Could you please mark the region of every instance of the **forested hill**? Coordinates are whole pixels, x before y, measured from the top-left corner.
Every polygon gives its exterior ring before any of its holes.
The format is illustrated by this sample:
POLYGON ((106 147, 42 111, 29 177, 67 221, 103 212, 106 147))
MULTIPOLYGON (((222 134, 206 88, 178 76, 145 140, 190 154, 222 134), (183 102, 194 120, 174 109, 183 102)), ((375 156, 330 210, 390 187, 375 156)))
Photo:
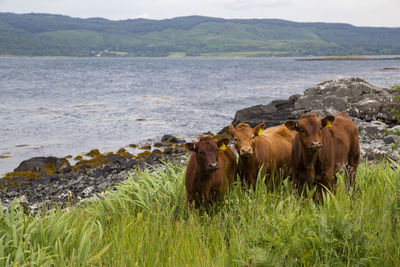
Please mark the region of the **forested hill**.
POLYGON ((43 14, 24 14, 0 13, 0 55, 62 56, 273 56, 338 55, 361 55, 400 54, 400 28, 356 27, 348 24, 318 23, 300 23, 274 19, 226 19, 196 16, 182 17, 160 20, 139 19, 115 21, 99 18, 82 19, 59 15, 43 14))

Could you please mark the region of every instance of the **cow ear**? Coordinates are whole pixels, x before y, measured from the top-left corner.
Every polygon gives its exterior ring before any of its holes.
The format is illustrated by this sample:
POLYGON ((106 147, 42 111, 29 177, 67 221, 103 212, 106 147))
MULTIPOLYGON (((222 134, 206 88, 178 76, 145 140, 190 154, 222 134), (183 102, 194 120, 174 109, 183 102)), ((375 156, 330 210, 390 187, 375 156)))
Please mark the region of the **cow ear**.
POLYGON ((257 125, 253 130, 254 130, 254 134, 255 136, 259 136, 262 135, 264 128, 264 123, 261 123, 257 125))
POLYGON ((197 152, 197 148, 196 143, 185 143, 184 147, 185 145, 185 147, 188 151, 197 152))
POLYGON ((222 150, 225 150, 227 146, 228 146, 230 141, 229 140, 228 138, 224 138, 219 140, 218 139, 217 144, 218 148, 222 150))
POLYGON ((235 131, 236 131, 234 126, 231 124, 228 126, 228 130, 231 136, 233 137, 235 133, 235 131))
POLYGON ((335 118, 335 117, 331 115, 327 115, 329 116, 325 116, 321 121, 322 121, 322 126, 323 128, 327 128, 331 127, 333 122, 334 122, 335 118))
POLYGON ((291 130, 295 130, 298 131, 298 128, 297 121, 291 120, 287 120, 284 124, 287 128, 291 130))

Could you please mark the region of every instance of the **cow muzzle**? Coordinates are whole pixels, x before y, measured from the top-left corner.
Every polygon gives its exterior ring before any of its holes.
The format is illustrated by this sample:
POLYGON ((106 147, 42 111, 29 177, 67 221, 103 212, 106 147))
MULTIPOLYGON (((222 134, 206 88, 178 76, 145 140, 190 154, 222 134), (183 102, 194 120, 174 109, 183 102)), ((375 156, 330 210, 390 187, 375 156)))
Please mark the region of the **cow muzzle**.
POLYGON ((322 143, 319 141, 314 141, 313 143, 312 141, 309 147, 310 152, 311 151, 315 151, 321 148, 322 147, 322 143))
POLYGON ((247 157, 251 157, 253 153, 253 151, 251 147, 244 147, 240 149, 240 156, 247 157))
POLYGON ((208 167, 208 171, 211 172, 212 172, 216 171, 219 167, 217 162, 213 163, 210 163, 208 167))

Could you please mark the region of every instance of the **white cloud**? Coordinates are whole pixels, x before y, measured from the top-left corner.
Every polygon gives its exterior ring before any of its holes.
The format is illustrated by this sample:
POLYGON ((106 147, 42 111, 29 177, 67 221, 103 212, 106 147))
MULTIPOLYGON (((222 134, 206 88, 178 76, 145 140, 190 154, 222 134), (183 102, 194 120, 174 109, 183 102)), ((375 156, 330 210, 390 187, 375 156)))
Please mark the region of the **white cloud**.
POLYGON ((290 4, 290 0, 227 0, 225 4, 226 7, 236 9, 241 9, 246 8, 244 9, 252 8, 250 9, 265 8, 274 7, 288 5, 290 4))
POLYGON ((136 18, 140 18, 149 19, 150 17, 148 12, 145 12, 137 16, 136 17, 136 18))

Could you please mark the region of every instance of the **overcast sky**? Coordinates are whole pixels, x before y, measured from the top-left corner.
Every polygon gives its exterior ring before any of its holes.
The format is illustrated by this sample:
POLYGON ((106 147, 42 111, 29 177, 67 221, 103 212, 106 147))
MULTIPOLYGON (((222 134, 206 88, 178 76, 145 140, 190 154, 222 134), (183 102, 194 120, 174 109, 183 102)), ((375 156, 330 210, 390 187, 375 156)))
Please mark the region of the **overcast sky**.
POLYGON ((29 13, 47 13, 68 15, 74 17, 101 17, 113 20, 130 19, 137 18, 162 19, 180 16, 199 15, 227 18, 277 18, 300 22, 337 22, 348 23, 358 26, 375 26, 400 27, 400 0, 0 0, 0 12, 29 13))

